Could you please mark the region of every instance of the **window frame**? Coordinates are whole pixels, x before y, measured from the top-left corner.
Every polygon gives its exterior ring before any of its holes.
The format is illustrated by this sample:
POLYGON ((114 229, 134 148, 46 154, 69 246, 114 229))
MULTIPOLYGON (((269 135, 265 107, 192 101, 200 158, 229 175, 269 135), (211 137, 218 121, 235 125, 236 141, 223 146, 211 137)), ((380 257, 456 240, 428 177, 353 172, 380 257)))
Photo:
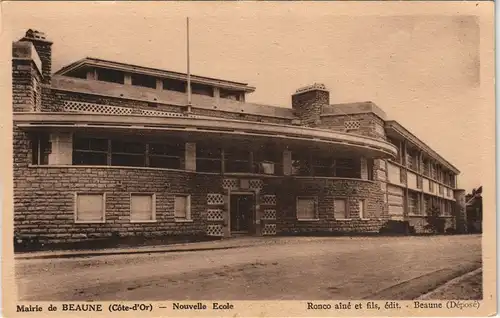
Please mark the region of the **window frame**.
POLYGON ((153 223, 157 222, 156 217, 156 193, 150 192, 131 192, 129 196, 129 217, 130 223, 153 223), (132 197, 135 196, 147 196, 151 197, 152 202, 151 207, 152 205, 151 214, 151 220, 136 220, 132 219, 132 197))
POLYGON ((296 199, 295 212, 297 221, 319 221, 319 208, 318 197, 316 196, 297 196, 296 199), (299 201, 302 199, 312 199, 314 203, 314 217, 312 218, 299 218, 298 211, 299 213, 299 201))
POLYGON ((339 221, 345 221, 352 220, 352 218, 350 216, 350 211, 348 202, 349 202, 347 197, 335 197, 333 200, 333 214, 334 220, 339 221), (345 206, 344 217, 342 218, 336 218, 335 213, 335 208, 336 204, 334 203, 337 201, 344 201, 344 208, 345 206))
POLYGON ((174 200, 173 205, 173 212, 174 218, 176 223, 182 223, 193 222, 191 204, 191 196, 190 194, 182 193, 178 193, 173 195, 174 200), (177 196, 178 197, 186 197, 186 218, 179 218, 175 215, 176 207, 175 205, 177 196))
POLYGON ((74 223, 84 224, 91 223, 99 224, 106 223, 106 192, 75 192, 74 195, 74 223), (78 196, 81 195, 101 195, 102 197, 102 220, 79 220, 78 217, 78 196))

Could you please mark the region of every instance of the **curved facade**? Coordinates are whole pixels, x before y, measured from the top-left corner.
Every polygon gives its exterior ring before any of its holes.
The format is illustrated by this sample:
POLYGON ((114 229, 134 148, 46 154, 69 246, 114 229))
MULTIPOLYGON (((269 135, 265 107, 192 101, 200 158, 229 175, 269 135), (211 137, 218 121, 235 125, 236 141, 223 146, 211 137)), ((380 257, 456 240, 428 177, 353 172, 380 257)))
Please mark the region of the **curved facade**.
POLYGON ((46 243, 72 242, 117 236, 205 235, 227 237, 237 234, 268 235, 314 232, 376 232, 390 219, 407 220, 420 230, 425 216, 426 204, 441 205, 449 227, 454 225, 451 209, 457 169, 395 122, 386 121, 384 112, 371 102, 331 105, 326 87, 318 83, 301 89, 291 96, 291 108, 246 103, 246 95, 256 89, 245 84, 197 76, 192 77, 192 103, 188 105, 185 90, 186 75, 172 72, 89 58, 75 62, 52 74, 51 65, 51 43, 40 32, 29 30, 24 38, 13 44, 14 130, 14 185, 15 235, 20 239, 35 237, 46 243))

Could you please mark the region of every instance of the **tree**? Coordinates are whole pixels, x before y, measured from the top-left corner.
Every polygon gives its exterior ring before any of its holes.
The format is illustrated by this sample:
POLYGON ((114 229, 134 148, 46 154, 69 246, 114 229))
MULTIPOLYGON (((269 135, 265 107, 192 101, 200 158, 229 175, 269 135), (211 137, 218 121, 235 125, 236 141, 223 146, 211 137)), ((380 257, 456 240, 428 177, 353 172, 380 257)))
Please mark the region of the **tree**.
POLYGON ((434 233, 444 233, 445 231, 445 219, 441 217, 440 216, 441 212, 438 206, 432 206, 432 207, 428 209, 426 219, 426 220, 428 224, 423 228, 430 230, 434 233))

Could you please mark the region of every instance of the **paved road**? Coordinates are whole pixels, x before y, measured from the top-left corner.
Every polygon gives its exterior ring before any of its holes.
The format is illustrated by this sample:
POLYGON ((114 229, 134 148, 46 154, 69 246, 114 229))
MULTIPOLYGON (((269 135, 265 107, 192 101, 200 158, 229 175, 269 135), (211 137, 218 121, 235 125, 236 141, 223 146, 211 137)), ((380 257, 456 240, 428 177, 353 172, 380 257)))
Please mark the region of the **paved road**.
POLYGON ((188 300, 211 299, 236 300, 276 300, 345 299, 413 299, 447 281, 481 266, 481 236, 438 236, 434 237, 392 237, 282 238, 262 238, 262 244, 224 250, 147 254, 113 255, 83 258, 16 260, 16 276, 19 300, 56 300, 63 301, 104 300, 188 300))

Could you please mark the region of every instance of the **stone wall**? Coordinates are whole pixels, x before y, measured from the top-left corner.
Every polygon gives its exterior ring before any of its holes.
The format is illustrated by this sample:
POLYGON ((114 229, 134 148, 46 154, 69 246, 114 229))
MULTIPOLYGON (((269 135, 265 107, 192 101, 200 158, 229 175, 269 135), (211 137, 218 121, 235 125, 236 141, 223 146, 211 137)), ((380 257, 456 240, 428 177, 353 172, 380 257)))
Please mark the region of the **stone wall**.
POLYGON ((220 176, 214 175, 209 176, 180 171, 122 168, 44 167, 26 168, 17 173, 18 177, 14 181, 15 192, 14 197, 14 221, 15 235, 22 238, 37 237, 41 242, 50 243, 73 242, 84 240, 110 237, 114 234, 122 237, 135 235, 156 236, 179 235, 206 235, 206 225, 207 193, 221 193, 221 185, 220 176), (75 223, 75 193, 84 193, 87 192, 102 192, 106 194, 105 223, 75 223), (130 223, 130 193, 156 193, 156 222, 146 223, 130 223), (174 194, 191 194, 191 222, 176 222, 174 218, 174 194))
POLYGON ((13 107, 13 112, 21 112, 34 111, 39 109, 41 102, 41 77, 33 61, 29 60, 13 60, 12 67, 12 79, 13 83, 12 87, 13 107))
POLYGON ((263 193, 277 193, 277 233, 325 232, 377 232, 388 217, 383 198, 383 194, 378 183, 367 181, 343 179, 309 178, 289 178, 269 180, 264 186, 263 193), (318 204, 318 221, 297 221, 296 196, 316 196, 318 204), (350 216, 351 220, 334 220, 334 202, 335 198, 347 199, 350 216), (359 206, 358 201, 361 199, 365 200, 368 219, 361 219, 359 215, 359 206))
POLYGON ((329 92, 325 90, 313 89, 303 92, 297 93, 292 96, 292 108, 294 109, 295 115, 299 119, 301 120, 301 124, 310 127, 318 127, 320 120, 321 111, 323 106, 329 104, 329 92))
POLYGON ((321 122, 318 128, 330 129, 335 131, 346 132, 346 121, 358 121, 360 125, 359 129, 351 131, 353 133, 363 135, 380 139, 386 140, 386 137, 384 128, 384 121, 373 113, 365 113, 361 114, 339 115, 327 115, 321 116, 321 122))

